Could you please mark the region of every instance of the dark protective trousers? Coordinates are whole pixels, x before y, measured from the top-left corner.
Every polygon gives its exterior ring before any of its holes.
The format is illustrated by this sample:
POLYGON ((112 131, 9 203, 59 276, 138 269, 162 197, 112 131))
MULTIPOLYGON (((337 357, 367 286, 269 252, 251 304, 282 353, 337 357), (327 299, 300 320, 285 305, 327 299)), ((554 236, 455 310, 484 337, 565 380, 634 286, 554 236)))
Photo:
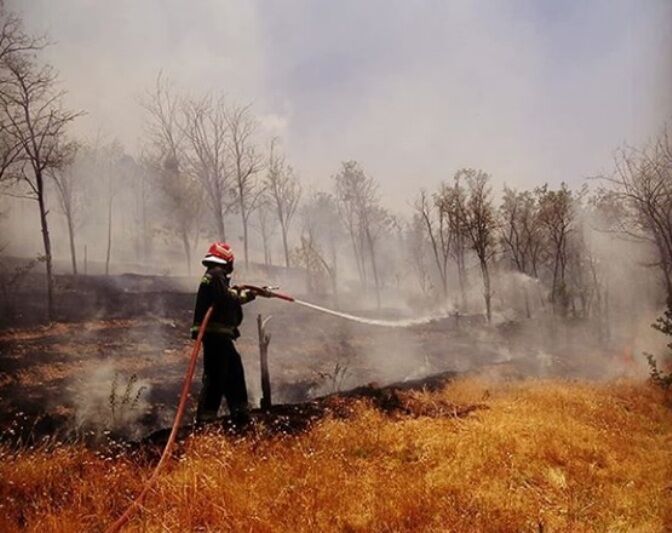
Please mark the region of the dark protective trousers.
POLYGON ((227 405, 231 415, 232 422, 238 425, 247 423, 249 419, 248 408, 248 399, 243 366, 240 355, 236 349, 233 341, 225 335, 208 334, 203 338, 204 362, 204 369, 200 394, 197 411, 197 422, 206 422, 216 418, 223 395, 226 399, 227 405))

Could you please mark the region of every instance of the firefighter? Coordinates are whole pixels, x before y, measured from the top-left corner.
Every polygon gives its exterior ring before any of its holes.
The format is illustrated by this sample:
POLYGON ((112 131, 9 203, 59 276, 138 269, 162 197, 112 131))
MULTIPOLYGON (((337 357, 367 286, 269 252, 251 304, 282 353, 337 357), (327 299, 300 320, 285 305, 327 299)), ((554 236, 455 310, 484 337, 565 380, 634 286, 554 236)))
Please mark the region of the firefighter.
POLYGON ((236 349, 234 342, 240 335, 238 328, 243 318, 242 305, 255 299, 255 294, 251 291, 230 286, 234 262, 234 255, 229 245, 222 242, 214 242, 201 262, 207 269, 201 280, 196 300, 193 325, 191 329, 192 338, 196 338, 202 321, 209 307, 213 305, 213 313, 203 336, 204 366, 201 391, 198 403, 196 419, 198 423, 205 423, 216 418, 223 396, 225 397, 234 427, 241 428, 249 423, 248 399, 244 371, 240 355, 236 349))

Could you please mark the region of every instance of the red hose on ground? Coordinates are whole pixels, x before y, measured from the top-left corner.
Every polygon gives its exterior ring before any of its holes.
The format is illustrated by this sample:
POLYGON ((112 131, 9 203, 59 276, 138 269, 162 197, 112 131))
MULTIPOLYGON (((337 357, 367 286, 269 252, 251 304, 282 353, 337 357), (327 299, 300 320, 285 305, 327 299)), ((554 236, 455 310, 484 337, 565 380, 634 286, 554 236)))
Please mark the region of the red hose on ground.
POLYGON ((204 317, 191 353, 190 359, 183 385, 179 402, 170 435, 163 451, 160 459, 151 476, 146 482, 144 488, 127 509, 106 531, 106 533, 117 533, 128 522, 133 514, 140 505, 157 479, 160 471, 170 455, 175 442, 181 421, 183 417, 189 393, 190 388, 195 370, 199 351, 204 333, 213 311, 213 307, 210 307, 204 317))

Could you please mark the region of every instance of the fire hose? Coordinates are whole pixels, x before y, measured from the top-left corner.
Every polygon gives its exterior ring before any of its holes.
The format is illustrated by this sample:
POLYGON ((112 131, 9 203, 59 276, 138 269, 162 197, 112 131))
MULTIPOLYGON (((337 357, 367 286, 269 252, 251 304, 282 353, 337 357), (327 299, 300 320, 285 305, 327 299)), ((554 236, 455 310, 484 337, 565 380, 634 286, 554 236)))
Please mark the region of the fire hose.
MULTIPOLYGON (((193 346, 184 380, 178 405, 171 431, 161 456, 152 474, 145 484, 142 490, 126 510, 106 531, 106 533, 117 533, 123 526, 127 524, 133 514, 141 505, 144 499, 158 478, 161 470, 171 454, 185 410, 202 340, 213 311, 213 307, 209 307, 199 328, 198 334, 193 346)), ((267 287, 260 287, 244 284, 241 288, 266 297, 274 297, 290 302, 295 301, 292 297, 282 293, 276 292, 267 287)))
MULTIPOLYGON (((107 529, 105 533, 116 533, 128 522, 133 514, 141 505, 144 499, 156 481, 162 468, 170 456, 175 442, 184 413, 203 337, 207 326, 213 312, 212 306, 207 311, 199 328, 198 334, 192 349, 177 409, 170 434, 158 463, 149 479, 145 483, 143 489, 122 515, 107 529)), ((294 302, 309 308, 347 319, 373 325, 382 326, 403 327, 423 323, 438 317, 432 317, 419 319, 395 321, 367 319, 321 307, 295 298, 289 295, 276 291, 274 287, 260 287, 252 285, 240 285, 238 289, 249 290, 257 295, 269 298, 277 298, 289 302, 294 302)))
POLYGON ((213 312, 213 307, 210 307, 207 311, 200 326, 197 337, 192 349, 189 362, 185 376, 178 406, 171 431, 159 461, 149 479, 145 482, 145 486, 129 507, 125 511, 106 531, 106 533, 117 533, 128 522, 133 514, 142 503, 151 488, 158 478, 159 473, 169 457, 175 442, 184 413, 189 392, 195 370, 199 352, 205 330, 213 312))

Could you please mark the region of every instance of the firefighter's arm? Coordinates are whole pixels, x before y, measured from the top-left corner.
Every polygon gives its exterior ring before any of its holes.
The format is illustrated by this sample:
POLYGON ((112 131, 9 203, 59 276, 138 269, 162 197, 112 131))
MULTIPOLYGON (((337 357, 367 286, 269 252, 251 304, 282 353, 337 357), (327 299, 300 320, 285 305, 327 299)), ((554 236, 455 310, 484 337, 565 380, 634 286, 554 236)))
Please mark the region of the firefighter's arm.
POLYGON ((212 299, 213 304, 217 304, 219 302, 229 301, 233 300, 241 304, 246 303, 252 299, 247 294, 241 294, 240 288, 235 286, 229 287, 227 282, 223 277, 206 274, 202 281, 207 281, 207 288, 212 299))
POLYGON ((252 301, 256 298, 256 294, 251 290, 235 286, 228 289, 230 296, 235 299, 239 301, 239 303, 244 304, 248 303, 252 301))

